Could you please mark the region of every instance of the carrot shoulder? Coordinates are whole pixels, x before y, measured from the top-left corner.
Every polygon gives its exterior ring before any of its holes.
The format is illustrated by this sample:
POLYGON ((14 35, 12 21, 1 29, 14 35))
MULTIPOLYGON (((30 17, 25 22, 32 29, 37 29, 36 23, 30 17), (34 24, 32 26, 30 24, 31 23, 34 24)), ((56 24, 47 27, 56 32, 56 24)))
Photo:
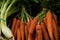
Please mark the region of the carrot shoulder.
POLYGON ((23 21, 21 20, 20 26, 21 30, 22 40, 24 40, 24 36, 25 30, 24 32, 25 28, 25 25, 23 21))
POLYGON ((16 24, 17 19, 15 18, 13 18, 13 21, 11 29, 14 35, 14 32, 16 24))
POLYGON ((35 31, 36 25, 38 22, 38 17, 35 17, 31 22, 31 26, 29 30, 29 33, 32 34, 33 34, 34 29, 35 31))
POLYGON ((52 15, 50 11, 50 9, 47 13, 46 17, 47 19, 47 27, 49 35, 51 40, 54 40, 53 34, 52 23, 52 15))
POLYGON ((42 21, 40 25, 41 25, 41 26, 44 39, 45 40, 49 40, 49 37, 45 27, 46 27, 42 21))

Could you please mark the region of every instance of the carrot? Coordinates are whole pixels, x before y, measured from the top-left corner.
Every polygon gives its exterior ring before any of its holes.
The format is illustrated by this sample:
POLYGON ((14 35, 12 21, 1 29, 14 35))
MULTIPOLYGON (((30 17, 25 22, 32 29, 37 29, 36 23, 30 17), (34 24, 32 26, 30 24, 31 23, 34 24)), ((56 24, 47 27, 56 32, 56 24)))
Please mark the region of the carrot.
POLYGON ((28 34, 28 40, 32 40, 32 35, 30 34, 28 34))
POLYGON ((14 35, 15 25, 16 27, 16 20, 17 22, 16 16, 13 20, 12 26, 11 29, 14 35))
POLYGON ((22 40, 24 40, 24 36, 25 30, 24 32, 25 28, 25 25, 23 21, 21 20, 20 26, 21 30, 22 40))
POLYGON ((29 27, 30 29, 32 19, 28 20, 30 21, 27 21, 26 25, 28 29, 29 32, 29 27))
POLYGON ((57 24, 57 17, 54 13, 53 15, 53 18, 56 22, 57 24))
POLYGON ((38 22, 38 17, 36 17, 31 21, 31 25, 29 31, 30 34, 33 34, 34 29, 35 31, 36 25, 38 22))
POLYGON ((55 40, 58 40, 58 32, 57 27, 58 27, 56 23, 56 20, 55 22, 53 18, 53 31, 54 29, 53 34, 55 38, 55 40))
POLYGON ((39 40, 37 38, 37 34, 36 33, 35 40, 39 40))
POLYGON ((53 34, 52 25, 52 15, 50 11, 50 9, 47 13, 46 17, 47 19, 47 29, 51 40, 54 40, 53 34))
POLYGON ((58 34, 60 37, 60 27, 58 27, 58 34))
POLYGON ((25 27, 25 34, 26 40, 27 40, 28 36, 28 30, 26 24, 25 27))
POLYGON ((42 19, 44 20, 43 21, 46 26, 47 26, 47 21, 46 17, 42 19))
POLYGON ((17 33, 17 40, 21 40, 21 33, 20 28, 18 28, 17 33))
POLYGON ((53 15, 53 18, 56 23, 57 27, 56 27, 58 31, 58 26, 57 17, 54 13, 53 15))
POLYGON ((17 31, 20 23, 20 20, 17 20, 16 24, 14 33, 14 37, 18 36, 17 35, 17 31))
POLYGON ((45 27, 46 27, 42 21, 40 25, 41 26, 44 39, 45 40, 49 40, 49 37, 45 27))
POLYGON ((39 40, 43 40, 42 30, 40 25, 38 24, 37 23, 36 27, 37 39, 39 40))
POLYGON ((45 26, 46 30, 47 28, 47 18, 45 18, 47 17, 43 18, 43 22, 45 26))

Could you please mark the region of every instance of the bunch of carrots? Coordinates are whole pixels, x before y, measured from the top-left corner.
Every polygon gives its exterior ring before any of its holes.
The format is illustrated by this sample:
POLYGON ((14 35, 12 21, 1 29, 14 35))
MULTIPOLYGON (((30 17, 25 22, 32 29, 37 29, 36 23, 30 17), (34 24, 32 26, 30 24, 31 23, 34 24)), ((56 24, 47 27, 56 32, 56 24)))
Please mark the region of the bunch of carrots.
MULTIPOLYGON (((44 9, 42 12, 35 17, 33 18, 27 19, 27 21, 25 23, 22 18, 20 19, 19 17, 18 20, 15 16, 13 19, 13 22, 11 28, 12 31, 14 36, 15 40, 58 40, 58 29, 57 16, 49 10, 46 12, 44 9), (22 19, 22 20, 21 21, 21 19, 22 19)), ((27 16, 26 16, 27 18, 29 17, 27 16)), ((24 11, 22 12, 24 12, 27 13, 24 11)), ((27 15, 28 14, 26 14, 26 15, 27 15)))

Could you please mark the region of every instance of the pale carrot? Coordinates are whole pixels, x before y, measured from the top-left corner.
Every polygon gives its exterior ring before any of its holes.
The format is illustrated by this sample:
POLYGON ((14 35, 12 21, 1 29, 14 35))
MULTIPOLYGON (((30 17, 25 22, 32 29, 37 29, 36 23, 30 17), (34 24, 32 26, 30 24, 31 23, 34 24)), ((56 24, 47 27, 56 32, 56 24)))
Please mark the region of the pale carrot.
POLYGON ((16 23, 14 34, 14 38, 15 37, 17 36, 17 32, 20 22, 19 18, 16 23))
POLYGON ((14 34, 16 23, 17 21, 16 16, 14 19, 13 17, 13 21, 11 29, 13 34, 14 34))
POLYGON ((37 23, 36 27, 37 39, 39 40, 43 40, 42 30, 40 25, 38 24, 37 23))
POLYGON ((17 40, 21 40, 21 32, 20 28, 18 28, 17 33, 17 40))
POLYGON ((46 17, 47 19, 47 29, 51 40, 54 40, 53 33, 53 31, 52 26, 53 28, 52 23, 52 18, 53 20, 52 15, 50 11, 50 9, 47 13, 46 17))
POLYGON ((25 30, 24 32, 25 28, 25 25, 23 21, 21 20, 20 26, 21 30, 22 40, 24 40, 24 36, 25 30))
POLYGON ((46 27, 42 21, 40 25, 41 26, 44 39, 45 40, 49 40, 49 37, 45 27, 46 27))
POLYGON ((29 33, 32 34, 33 34, 34 29, 35 31, 36 25, 38 22, 38 17, 35 17, 31 22, 31 26, 29 30, 29 33))
POLYGON ((58 32, 57 27, 58 27, 56 23, 56 20, 55 22, 53 18, 53 34, 55 38, 55 40, 58 40, 58 32))

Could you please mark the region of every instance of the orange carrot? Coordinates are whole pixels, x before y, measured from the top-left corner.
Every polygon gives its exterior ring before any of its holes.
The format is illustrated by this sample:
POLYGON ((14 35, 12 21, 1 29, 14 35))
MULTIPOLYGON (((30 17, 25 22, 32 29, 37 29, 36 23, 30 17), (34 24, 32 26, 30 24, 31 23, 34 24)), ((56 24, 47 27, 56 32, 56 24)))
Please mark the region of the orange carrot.
POLYGON ((32 40, 32 35, 30 34, 28 34, 28 40, 32 40))
POLYGON ((20 28, 18 28, 17 33, 17 40, 21 40, 21 33, 20 28))
POLYGON ((28 20, 30 21, 27 21, 26 25, 29 32, 29 27, 30 29, 32 19, 28 20))
POLYGON ((31 22, 31 26, 29 30, 29 33, 32 34, 33 34, 34 29, 35 31, 36 25, 38 22, 38 17, 35 17, 31 22))
POLYGON ((53 34, 55 38, 55 40, 58 40, 58 32, 57 27, 58 27, 56 23, 56 20, 55 22, 53 18, 53 34))
POLYGON ((25 30, 24 32, 25 28, 25 25, 23 21, 21 20, 20 26, 21 30, 22 40, 24 40, 24 36, 25 30))
POLYGON ((28 36, 28 29, 26 25, 25 28, 25 36, 26 40, 27 40, 28 36))
POLYGON ((54 13, 53 15, 53 18, 56 22, 57 24, 57 17, 54 13))
POLYGON ((56 27, 58 31, 58 22, 57 17, 54 13, 53 15, 53 18, 56 23, 57 27, 56 27))
POLYGON ((37 34, 36 33, 35 40, 39 40, 37 38, 37 34))
POLYGON ((39 40, 43 40, 42 30, 40 25, 38 24, 37 23, 36 27, 37 39, 39 40))
POLYGON ((50 9, 47 13, 46 17, 47 19, 47 29, 51 40, 54 40, 53 34, 52 23, 52 15, 50 11, 50 9))
POLYGON ((13 19, 13 21, 11 29, 13 33, 14 34, 16 23, 17 20, 16 17, 13 19))
POLYGON ((47 25, 47 21, 46 17, 42 19, 44 20, 43 21, 45 25, 47 25))
POLYGON ((41 26, 43 34, 44 40, 49 40, 49 37, 45 27, 46 27, 42 21, 40 25, 41 26))
POLYGON ((60 27, 58 27, 58 34, 60 37, 60 27))
POLYGON ((17 20, 16 27, 15 25, 14 37, 18 36, 17 35, 17 31, 20 23, 20 20, 17 20))

